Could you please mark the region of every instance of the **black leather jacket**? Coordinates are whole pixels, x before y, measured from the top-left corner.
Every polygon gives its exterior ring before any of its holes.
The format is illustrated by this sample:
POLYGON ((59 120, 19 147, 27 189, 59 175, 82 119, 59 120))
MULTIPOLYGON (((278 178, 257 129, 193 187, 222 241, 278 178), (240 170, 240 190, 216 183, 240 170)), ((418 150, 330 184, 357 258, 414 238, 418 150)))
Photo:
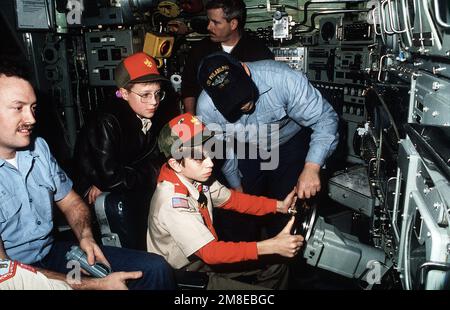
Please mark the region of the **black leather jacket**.
POLYGON ((125 101, 121 100, 108 105, 106 109, 96 113, 89 118, 78 136, 74 155, 75 163, 75 189, 83 197, 91 185, 96 185, 101 191, 117 191, 126 192, 144 189, 152 192, 156 184, 156 180, 163 160, 157 145, 157 135, 155 123, 146 135, 141 131, 142 125, 141 121, 125 101))

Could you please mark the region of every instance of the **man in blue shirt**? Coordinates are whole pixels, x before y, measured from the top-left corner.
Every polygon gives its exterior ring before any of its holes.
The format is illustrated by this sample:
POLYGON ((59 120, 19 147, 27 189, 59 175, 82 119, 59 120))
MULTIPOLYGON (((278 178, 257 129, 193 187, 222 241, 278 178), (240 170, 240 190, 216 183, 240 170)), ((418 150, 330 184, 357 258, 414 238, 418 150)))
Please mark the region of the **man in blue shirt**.
POLYGON ((130 280, 129 289, 166 289, 174 287, 171 268, 160 256, 138 251, 107 247, 100 247, 94 240, 90 225, 90 216, 88 208, 83 201, 72 189, 72 182, 58 164, 51 154, 47 144, 42 138, 33 139, 31 136, 35 122, 36 97, 33 88, 21 70, 5 61, 0 61, 0 239, 3 243, 0 253, 3 259, 8 258, 32 265, 49 278, 66 281, 64 273, 71 272, 66 266, 65 253, 70 249, 71 243, 55 242, 52 233, 53 228, 52 207, 54 202, 64 215, 78 240, 80 248, 86 252, 89 263, 100 262, 111 266, 113 271, 123 271, 113 273, 102 279, 83 278, 79 281, 67 282, 75 289, 127 289, 126 281, 130 280))
MULTIPOLYGON (((255 154, 244 155, 237 145, 237 157, 233 147, 226 147, 227 159, 222 169, 224 175, 230 186, 248 193, 267 196, 278 199, 285 196, 295 185, 299 199, 314 197, 320 191, 321 185, 319 173, 327 158, 335 150, 338 140, 338 116, 331 106, 308 81, 304 74, 290 69, 287 65, 270 60, 245 63, 241 63, 226 53, 218 52, 204 58, 199 68, 198 79, 204 90, 198 100, 197 113, 205 124, 212 130, 223 132, 222 138, 237 136, 238 142, 246 143, 249 152, 253 150, 258 153, 255 160, 255 154), (304 145, 306 128, 312 130, 309 146, 304 145)), ((281 223, 269 231, 274 233, 280 229, 281 223)))

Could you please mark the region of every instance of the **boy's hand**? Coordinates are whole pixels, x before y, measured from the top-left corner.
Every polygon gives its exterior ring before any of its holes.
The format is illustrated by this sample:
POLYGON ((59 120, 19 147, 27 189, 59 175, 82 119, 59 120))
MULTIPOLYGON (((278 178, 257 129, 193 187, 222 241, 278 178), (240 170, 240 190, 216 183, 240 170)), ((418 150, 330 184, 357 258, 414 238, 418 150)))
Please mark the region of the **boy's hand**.
POLYGON ((303 245, 304 237, 300 235, 291 235, 290 232, 294 223, 294 216, 291 219, 279 234, 273 238, 258 242, 257 243, 258 255, 274 254, 278 254, 282 256, 290 258, 295 256, 303 245))
POLYGON ((294 187, 294 188, 286 197, 283 201, 277 201, 277 212, 285 214, 289 213, 288 212, 289 208, 294 208, 297 200, 296 189, 296 187, 294 187))

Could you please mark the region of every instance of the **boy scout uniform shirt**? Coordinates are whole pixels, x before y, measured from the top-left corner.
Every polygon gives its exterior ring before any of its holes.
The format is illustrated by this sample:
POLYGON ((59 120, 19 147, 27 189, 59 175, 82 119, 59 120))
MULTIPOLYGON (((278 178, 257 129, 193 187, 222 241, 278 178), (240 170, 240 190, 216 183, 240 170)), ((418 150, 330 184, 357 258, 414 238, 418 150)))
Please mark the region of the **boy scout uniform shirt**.
POLYGON ((69 285, 62 281, 48 278, 43 274, 37 271, 32 267, 15 261, 7 260, 0 260, 0 290, 72 290, 69 285))
POLYGON ((183 176, 176 174, 178 178, 178 182, 163 181, 159 183, 152 199, 150 209, 147 238, 147 248, 149 252, 153 252, 164 256, 165 258, 173 268, 179 269, 191 263, 189 257, 207 244, 215 239, 214 233, 214 228, 211 227, 212 231, 209 230, 200 212, 198 200, 200 194, 196 186, 202 186, 203 192, 207 199, 207 203, 206 207, 212 222, 212 207, 222 205, 230 199, 231 191, 217 181, 208 187, 199 183, 190 184, 183 176))

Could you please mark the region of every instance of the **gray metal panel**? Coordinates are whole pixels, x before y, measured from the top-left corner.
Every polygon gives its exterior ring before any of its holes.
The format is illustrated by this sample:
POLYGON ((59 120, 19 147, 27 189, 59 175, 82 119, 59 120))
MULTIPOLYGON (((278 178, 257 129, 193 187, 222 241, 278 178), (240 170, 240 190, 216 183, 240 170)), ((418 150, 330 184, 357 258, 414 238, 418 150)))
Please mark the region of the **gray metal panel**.
POLYGON ((294 69, 294 70, 306 73, 307 53, 307 47, 270 47, 270 49, 273 53, 276 61, 284 62, 284 63, 288 64, 290 68, 294 69))
POLYGON ((89 17, 83 16, 82 22, 83 26, 89 27, 93 27, 97 28, 100 25, 121 25, 125 23, 124 17, 121 8, 117 7, 110 8, 99 8, 99 16, 89 17))
POLYGON ((362 166, 339 174, 330 179, 329 184, 329 188, 328 190, 330 198, 352 209, 369 217, 373 216, 374 200, 371 194, 367 172, 367 167, 362 166))
MULTIPOLYGON (((450 232, 448 216, 450 195, 450 188, 447 180, 435 169, 428 167, 426 160, 420 157, 409 139, 401 140, 399 156, 399 166, 402 171, 405 182, 404 203, 399 209, 399 220, 402 219, 401 227, 398 262, 397 268, 401 275, 402 284, 405 289, 413 289, 417 284, 416 279, 419 266, 426 262, 432 262, 449 263, 449 256, 450 232)), ((432 270, 427 275, 425 289, 443 289, 445 275, 442 271, 432 270)))
POLYGON ((414 105, 412 111, 411 119, 417 123, 421 124, 450 126, 450 80, 436 76, 424 71, 420 71, 416 81, 415 88, 413 89, 414 101, 414 105))
POLYGON ((53 14, 53 1, 39 0, 30 1, 20 0, 15 0, 16 7, 17 25, 18 29, 39 30, 49 30, 53 28, 53 21, 54 23, 53 14))
POLYGON ((118 63, 124 58, 142 49, 142 39, 133 36, 133 31, 128 29, 123 30, 105 31, 95 31, 86 33, 85 38, 88 64, 90 85, 93 86, 114 86, 114 70, 118 63))
MULTIPOLYGON (((434 10, 433 1, 414 0, 414 25, 412 29, 412 45, 409 50, 417 52, 426 55, 430 55, 449 56, 450 48, 450 34, 449 29, 446 29, 438 24, 433 16, 435 14, 434 10)), ((448 12, 442 9, 439 13, 442 15, 446 15, 445 18, 448 18, 448 12)))
POLYGON ((366 82, 364 77, 356 75, 365 71, 369 66, 369 49, 365 46, 344 46, 336 48, 334 80, 336 83, 349 84, 355 84, 362 85, 366 82))
MULTIPOLYGON (((308 264, 322 268, 350 278, 361 278, 365 279, 366 272, 372 268, 374 262, 382 264, 386 264, 384 252, 373 247, 361 243, 355 236, 342 233, 333 226, 324 222, 323 217, 319 217, 314 228, 313 234, 309 239, 303 255, 306 259, 308 264)), ((380 280, 385 270, 384 268, 379 268, 378 280, 380 280)))
POLYGON ((334 78, 334 67, 331 73, 326 71, 330 69, 329 65, 334 62, 334 57, 336 46, 322 46, 320 47, 312 47, 308 48, 308 52, 307 63, 308 64, 307 71, 308 80, 312 81, 333 82, 334 78))

